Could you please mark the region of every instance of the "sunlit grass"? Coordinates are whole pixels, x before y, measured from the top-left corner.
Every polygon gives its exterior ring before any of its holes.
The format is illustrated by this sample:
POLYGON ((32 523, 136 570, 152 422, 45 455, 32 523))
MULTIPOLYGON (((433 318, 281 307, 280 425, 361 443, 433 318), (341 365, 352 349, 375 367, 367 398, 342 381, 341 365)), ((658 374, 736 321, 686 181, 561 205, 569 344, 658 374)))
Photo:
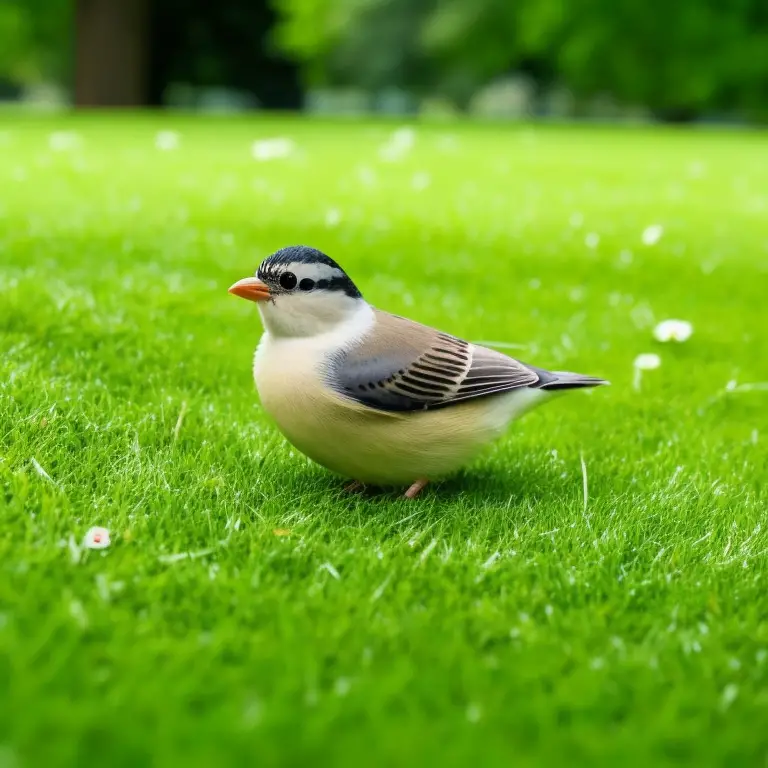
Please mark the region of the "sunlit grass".
POLYGON ((766 494, 768 383, 768 144, 760 134, 488 126, 319 123, 281 120, 201 120, 172 116, 2 118, 0 130, 0 765, 275 764, 644 764, 680 759, 693 764, 757 764, 765 760, 768 665, 766 494), (394 495, 347 497, 340 480, 309 464, 285 444, 258 406, 249 368, 260 330, 255 310, 225 292, 272 250, 298 242, 318 247, 340 260, 372 303, 473 340, 507 343, 526 362, 608 377, 612 388, 569 396, 527 417, 471 469, 408 504, 394 495), (652 328, 667 317, 692 322, 694 335, 683 344, 655 342, 652 328), (109 528, 113 544, 105 551, 82 550, 83 535, 94 524, 109 528), (645 352, 660 355, 661 367, 636 374, 632 361, 645 352))

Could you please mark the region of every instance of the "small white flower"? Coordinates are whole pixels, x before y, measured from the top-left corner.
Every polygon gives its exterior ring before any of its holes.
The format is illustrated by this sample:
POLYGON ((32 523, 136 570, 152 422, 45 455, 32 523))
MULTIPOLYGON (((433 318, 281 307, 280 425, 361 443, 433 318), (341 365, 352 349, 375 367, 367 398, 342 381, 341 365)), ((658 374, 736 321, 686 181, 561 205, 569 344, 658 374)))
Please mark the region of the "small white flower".
POLYGON ((169 130, 164 130, 157 133, 155 140, 155 144, 156 148, 162 151, 169 151, 177 149, 179 145, 179 135, 177 132, 169 130))
POLYGON ((663 234, 664 230, 662 226, 658 224, 654 224, 647 227, 642 234, 642 241, 645 246, 652 246, 659 242, 663 234))
POLYGON ((407 154, 412 149, 415 142, 416 133, 412 127, 404 126, 394 131, 387 142, 380 148, 379 153, 381 159, 390 162, 397 161, 407 154))
POLYGON ((640 370, 651 370, 658 369, 661 364, 661 358, 656 353, 644 353, 637 356, 634 361, 634 368, 640 370))
POLYGON ((49 135, 49 146, 52 151, 67 151, 72 150, 80 146, 81 142, 80 136, 76 133, 71 131, 55 131, 49 135))
POLYGON ((89 529, 85 535, 83 542, 83 546, 88 549, 105 549, 110 545, 111 541, 109 531, 103 527, 96 526, 89 529))
POLYGON ((599 245, 600 241, 600 234, 593 232, 591 232, 586 235, 585 240, 585 245, 591 249, 595 249, 599 245))
POLYGON ((667 342, 671 341, 684 342, 688 340, 692 334, 693 330, 692 324, 687 321, 676 319, 670 319, 660 322, 654 329, 653 334, 655 339, 661 342, 667 342))
POLYGON ((654 370, 660 367, 661 363, 661 359, 656 353, 644 353, 637 356, 633 363, 634 370, 633 383, 633 388, 637 391, 641 390, 642 373, 645 371, 654 370))
POLYGON ((258 140, 253 143, 251 149, 253 158, 259 161, 266 161, 285 158, 289 156, 293 153, 295 147, 294 143, 291 139, 283 137, 277 137, 268 139, 258 140))
POLYGON ((342 217, 341 213, 338 209, 334 208, 330 208, 326 213, 325 219, 325 223, 327 227, 331 228, 337 226, 340 222, 342 217))

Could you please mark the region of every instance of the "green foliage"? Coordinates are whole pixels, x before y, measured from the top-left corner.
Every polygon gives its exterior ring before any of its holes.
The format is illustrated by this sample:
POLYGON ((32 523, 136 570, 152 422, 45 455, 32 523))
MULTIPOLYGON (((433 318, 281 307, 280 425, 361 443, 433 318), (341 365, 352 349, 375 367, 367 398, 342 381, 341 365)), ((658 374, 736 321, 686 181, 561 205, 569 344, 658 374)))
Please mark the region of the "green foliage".
POLYGON ((439 3, 428 0, 335 0, 314 4, 291 0, 274 0, 282 18, 278 38, 284 49, 331 82, 351 81, 366 87, 400 83, 418 90, 424 86, 437 89, 461 102, 478 86, 521 67, 532 68, 538 77, 560 81, 582 97, 606 94, 625 104, 646 105, 664 114, 695 114, 707 110, 735 109, 754 114, 768 109, 768 5, 762 0, 683 0, 663 6, 638 0, 476 0, 449 0, 439 3), (317 23, 320 12, 326 23, 317 23))
POLYGON ((0 5, 0 76, 20 82, 34 82, 46 79, 64 82, 70 77, 73 29, 73 0, 4 0, 0 5))
POLYGON ((421 25, 427 13, 435 4, 434 0, 391 0, 385 4, 377 0, 338 0, 332 3, 321 0, 281 0, 279 8, 282 20, 275 30, 275 39, 282 50, 307 63, 309 83, 357 85, 372 89, 393 86, 407 87, 417 91, 429 82, 429 61, 425 58, 420 39, 421 25))

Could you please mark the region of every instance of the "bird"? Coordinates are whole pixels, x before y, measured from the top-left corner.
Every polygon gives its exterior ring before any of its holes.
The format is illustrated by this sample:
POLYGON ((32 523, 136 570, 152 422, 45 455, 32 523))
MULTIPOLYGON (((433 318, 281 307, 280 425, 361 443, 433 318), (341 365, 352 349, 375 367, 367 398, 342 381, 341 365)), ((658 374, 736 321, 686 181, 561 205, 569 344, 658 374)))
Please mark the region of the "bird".
POLYGON ((261 405, 290 443, 313 461, 350 481, 346 488, 351 491, 368 487, 405 487, 405 498, 414 499, 429 482, 443 479, 468 465, 486 446, 502 436, 511 422, 531 409, 565 391, 609 384, 602 378, 535 367, 490 348, 462 340, 453 335, 373 307, 338 263, 318 249, 302 245, 281 248, 263 260, 254 275, 234 282, 228 292, 257 304, 264 329, 253 359, 253 374, 261 405))

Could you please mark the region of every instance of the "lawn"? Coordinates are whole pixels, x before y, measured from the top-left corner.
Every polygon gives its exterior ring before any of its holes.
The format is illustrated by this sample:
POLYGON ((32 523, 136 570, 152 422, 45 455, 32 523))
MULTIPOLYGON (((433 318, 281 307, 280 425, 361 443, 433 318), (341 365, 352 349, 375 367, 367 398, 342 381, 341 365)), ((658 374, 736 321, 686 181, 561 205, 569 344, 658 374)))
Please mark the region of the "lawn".
POLYGON ((0 766, 427 765, 764 765, 768 755, 768 484, 768 137, 756 133, 628 128, 329 122, 156 116, 31 116, 2 113, 0 131, 0 766), (530 363, 608 377, 612 387, 569 395, 527 416, 468 471, 409 502, 392 493, 345 496, 341 481, 290 449, 259 407, 249 367, 261 327, 254 306, 227 295, 227 287, 284 244, 313 244, 341 262, 371 303, 473 340, 516 345, 512 352, 530 363), (654 341, 654 324, 669 317, 688 320, 695 330, 685 344, 654 341), (100 551, 81 548, 84 533, 95 524, 110 529, 112 545, 100 551), (642 353, 657 353, 662 366, 635 376, 632 361, 642 353))

